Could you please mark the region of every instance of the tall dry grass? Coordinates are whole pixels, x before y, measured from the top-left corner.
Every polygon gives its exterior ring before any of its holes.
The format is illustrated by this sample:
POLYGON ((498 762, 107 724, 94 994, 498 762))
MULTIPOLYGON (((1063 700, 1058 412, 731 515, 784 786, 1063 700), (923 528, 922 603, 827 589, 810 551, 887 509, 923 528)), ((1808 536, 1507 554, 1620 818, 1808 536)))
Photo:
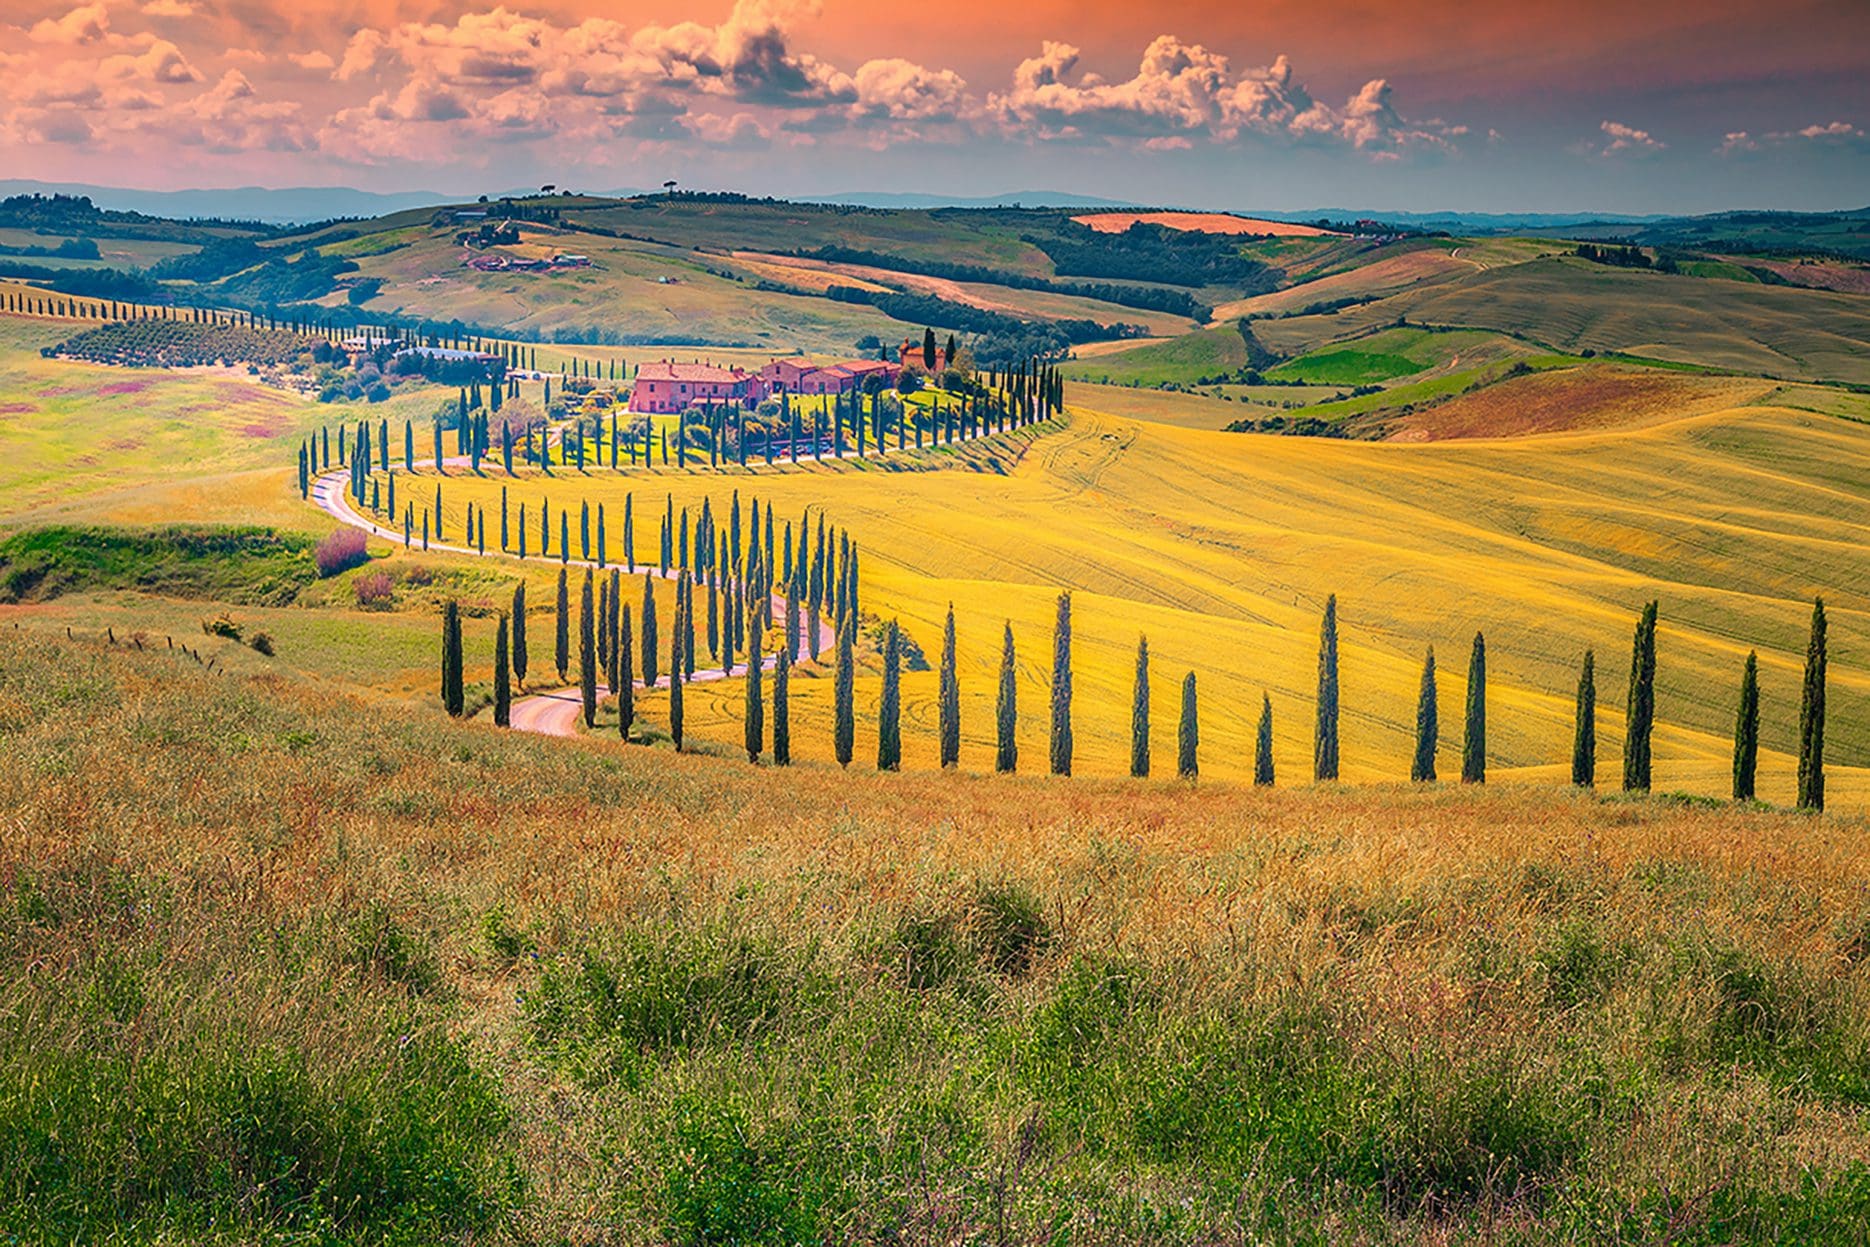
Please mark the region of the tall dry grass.
POLYGON ((758 770, 725 758, 538 740, 136 654, 1 635, 0 1000, 0 1229, 28 1240, 69 1237, 623 1242, 1860 1241, 1870 1213, 1862 1106, 1870 1096, 1870 865, 1861 823, 1681 802, 1600 799, 1554 791, 1384 787, 1262 791, 1226 785, 758 770))

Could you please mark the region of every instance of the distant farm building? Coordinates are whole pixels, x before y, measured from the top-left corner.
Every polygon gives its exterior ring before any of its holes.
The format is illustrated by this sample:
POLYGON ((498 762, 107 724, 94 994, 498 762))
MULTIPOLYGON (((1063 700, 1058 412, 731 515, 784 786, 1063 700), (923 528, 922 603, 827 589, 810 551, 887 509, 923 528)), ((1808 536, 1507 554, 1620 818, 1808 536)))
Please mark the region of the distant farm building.
POLYGON ((758 377, 738 367, 726 368, 709 364, 661 361, 639 364, 631 393, 630 408, 637 413, 677 414, 696 404, 745 404, 757 398, 758 377))
POLYGON ((905 338, 899 349, 899 357, 902 368, 914 366, 938 377, 947 369, 949 362, 945 346, 937 345, 934 352, 935 360, 932 368, 927 365, 922 342, 905 338))

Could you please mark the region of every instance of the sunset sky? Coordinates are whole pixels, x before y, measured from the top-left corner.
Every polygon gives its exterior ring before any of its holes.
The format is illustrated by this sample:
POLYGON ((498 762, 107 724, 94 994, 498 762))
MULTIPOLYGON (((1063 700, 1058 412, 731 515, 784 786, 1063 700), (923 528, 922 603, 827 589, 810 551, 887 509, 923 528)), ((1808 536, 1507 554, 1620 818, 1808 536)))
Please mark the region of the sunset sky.
POLYGON ((766 0, 485 3, 294 0, 3 0, 0 14, 0 170, 8 176, 144 187, 347 185, 377 190, 501 191, 548 182, 589 190, 681 184, 793 196, 867 189, 983 194, 1043 188, 1165 203, 1267 209, 1707 211, 1731 207, 1862 208, 1870 199, 1870 5, 1866 0, 1666 0, 1646 6, 1600 0, 1414 5, 1296 0, 1103 4, 766 0))

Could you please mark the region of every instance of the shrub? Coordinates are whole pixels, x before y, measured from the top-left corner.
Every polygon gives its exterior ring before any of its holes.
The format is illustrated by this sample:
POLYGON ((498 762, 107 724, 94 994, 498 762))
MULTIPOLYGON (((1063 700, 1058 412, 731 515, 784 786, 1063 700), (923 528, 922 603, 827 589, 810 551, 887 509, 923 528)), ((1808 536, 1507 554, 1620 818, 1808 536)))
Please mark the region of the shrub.
POLYGON ((202 621, 203 634, 239 641, 243 638, 243 628, 226 613, 222 613, 202 621))
POLYGON ((266 631, 256 631, 248 640, 248 645, 257 652, 265 656, 272 657, 275 653, 275 647, 273 639, 266 631))
POLYGON ((357 605, 364 609, 386 609, 391 605, 393 594, 393 579, 387 571, 379 569, 359 577, 353 584, 357 605))
POLYGON ((334 531, 319 541, 314 551, 314 562, 321 576, 329 577, 360 565, 368 559, 365 535, 357 529, 345 528, 334 531))

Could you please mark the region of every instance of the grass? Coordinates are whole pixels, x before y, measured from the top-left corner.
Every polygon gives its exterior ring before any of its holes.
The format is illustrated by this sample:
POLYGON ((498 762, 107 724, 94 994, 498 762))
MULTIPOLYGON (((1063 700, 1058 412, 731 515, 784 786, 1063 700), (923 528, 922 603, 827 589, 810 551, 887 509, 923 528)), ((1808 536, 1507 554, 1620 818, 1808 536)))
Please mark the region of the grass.
POLYGON ((277 474, 301 434, 323 425, 387 418, 394 426, 410 415, 425 421, 444 391, 415 389, 379 405, 317 404, 234 369, 139 369, 40 358, 38 350, 72 335, 76 322, 0 316, 0 489, 5 496, 0 532, 31 525, 109 522, 160 524, 186 517, 192 522, 307 524, 290 480, 277 474))
POLYGON ((1632 802, 1525 789, 1303 789, 923 775, 850 776, 808 765, 784 776, 708 758, 530 738, 263 677, 213 676, 170 657, 0 631, 0 792, 12 819, 0 861, 0 1225, 23 1240, 436 1242, 1157 1241, 1678 1241, 1858 1241, 1870 1220, 1870 1175, 1858 1121, 1870 1089, 1865 836, 1857 822, 1661 800, 1632 802))

